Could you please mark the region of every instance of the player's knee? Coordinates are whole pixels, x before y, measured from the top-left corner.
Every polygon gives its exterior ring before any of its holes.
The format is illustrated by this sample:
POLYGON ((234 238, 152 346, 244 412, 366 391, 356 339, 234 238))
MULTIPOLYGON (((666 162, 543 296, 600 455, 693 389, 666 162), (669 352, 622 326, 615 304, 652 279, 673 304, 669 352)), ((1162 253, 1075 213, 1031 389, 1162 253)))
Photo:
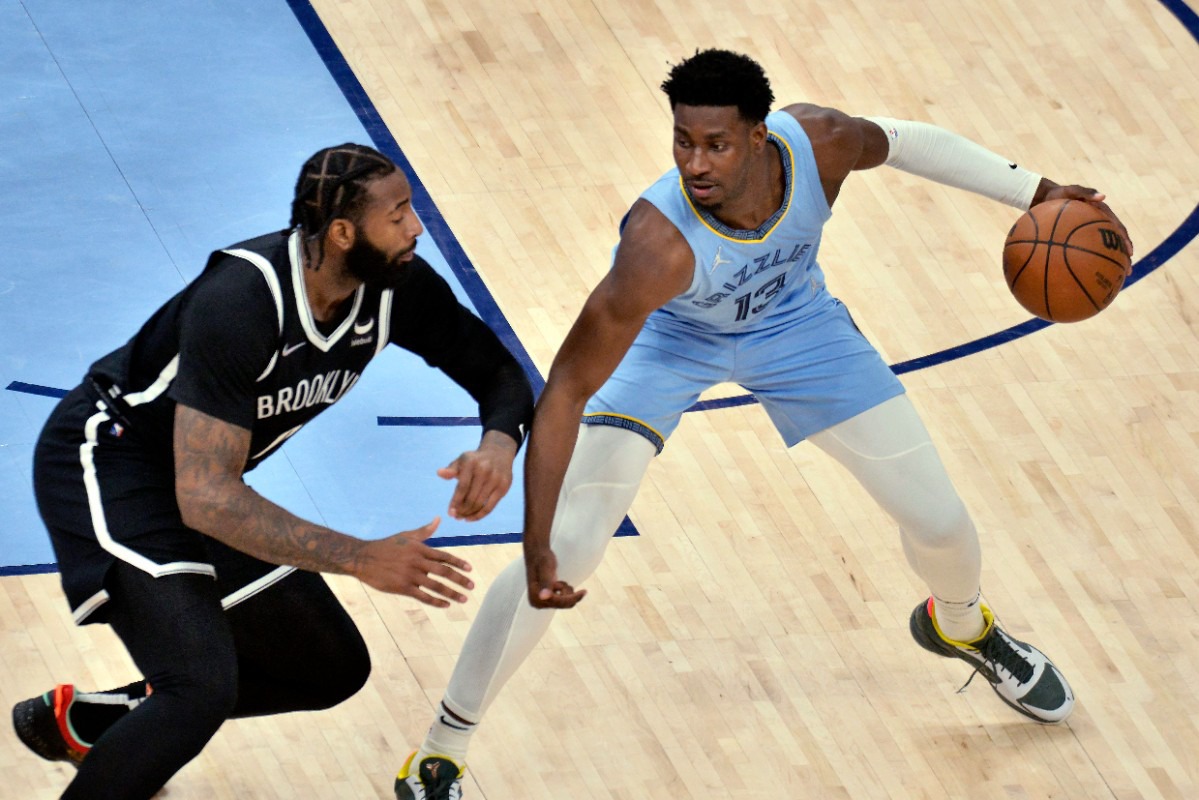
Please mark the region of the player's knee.
POLYGON ((356 630, 353 637, 347 636, 345 641, 339 646, 336 656, 325 661, 326 669, 316 676, 311 688, 312 710, 319 710, 331 708, 350 698, 364 686, 370 675, 372 666, 368 648, 356 630))
POLYGON ((608 543, 623 519, 636 495, 642 477, 655 452, 655 447, 639 434, 613 427, 583 425, 578 446, 563 484, 563 492, 554 522, 551 543, 558 562, 558 577, 576 586, 590 576, 600 563, 608 543))
POLYGON ((335 680, 331 682, 332 689, 326 698, 326 704, 322 707, 329 708, 339 704, 353 696, 364 687, 371 673, 372 666, 368 651, 363 643, 360 651, 356 651, 339 664, 340 668, 335 680))
POLYGON ((598 568, 608 544, 624 516, 636 487, 631 488, 601 483, 575 488, 568 497, 566 509, 557 524, 552 544, 558 563, 558 575, 564 581, 576 585, 586 579, 598 568))
POLYGON ((214 729, 233 716, 238 701, 238 686, 236 677, 232 680, 219 683, 213 681, 206 684, 198 696, 197 705, 200 710, 199 717, 207 720, 214 729))
POLYGON ((558 574, 559 578, 573 585, 578 585, 592 575, 601 562, 608 542, 612 536, 612 531, 602 535, 596 530, 584 530, 578 529, 560 537, 554 543, 554 550, 558 563, 558 574))
POLYGON ((951 550, 971 541, 976 537, 975 528, 968 512, 963 504, 959 501, 926 508, 904 521, 903 527, 907 536, 921 547, 932 550, 951 550))
POLYGON ((151 699, 157 702, 169 697, 173 707, 188 720, 188 726, 198 733, 211 734, 233 715, 237 703, 239 673, 236 658, 232 653, 210 652, 204 659, 195 661, 184 671, 163 675, 156 675, 149 681, 152 688, 151 699))

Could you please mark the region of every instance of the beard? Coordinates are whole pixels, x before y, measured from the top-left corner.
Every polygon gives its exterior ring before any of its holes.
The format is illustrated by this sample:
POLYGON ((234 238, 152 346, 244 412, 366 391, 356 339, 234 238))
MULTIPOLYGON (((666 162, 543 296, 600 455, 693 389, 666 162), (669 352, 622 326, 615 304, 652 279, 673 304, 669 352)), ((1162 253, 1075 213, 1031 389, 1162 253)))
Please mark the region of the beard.
POLYGON ((364 236, 359 236, 346 254, 345 263, 348 272, 357 279, 372 288, 395 289, 404 281, 407 271, 401 258, 415 249, 415 244, 391 257, 372 243, 364 236))

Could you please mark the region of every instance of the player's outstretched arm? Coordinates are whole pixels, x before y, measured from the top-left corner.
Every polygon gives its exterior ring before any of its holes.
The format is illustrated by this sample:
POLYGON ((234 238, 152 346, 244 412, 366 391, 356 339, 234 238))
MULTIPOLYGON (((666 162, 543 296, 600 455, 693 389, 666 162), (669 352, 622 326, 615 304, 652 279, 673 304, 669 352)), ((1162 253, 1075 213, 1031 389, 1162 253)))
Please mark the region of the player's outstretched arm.
POLYGON ((883 117, 852 117, 838 110, 807 104, 796 104, 784 108, 802 125, 810 140, 826 196, 831 207, 844 180, 851 172, 886 165, 941 183, 982 195, 1022 210, 1048 200, 1059 199, 1081 200, 1096 206, 1121 227, 1130 246, 1126 228, 1108 205, 1103 194, 1092 188, 1079 185, 1060 185, 962 136, 933 124, 883 117))
POLYGON ((466 597, 452 585, 472 589, 474 584, 463 573, 471 569, 467 562, 423 543, 437 529, 438 518, 419 528, 375 541, 366 541, 305 521, 257 494, 240 478, 250 446, 250 432, 179 403, 176 410, 174 437, 177 501, 185 524, 234 548, 271 563, 293 566, 310 571, 350 575, 381 591, 406 595, 430 606, 449 607, 448 599, 465 603, 466 597))
POLYGON ((550 546, 551 525, 565 473, 575 447, 579 424, 587 401, 611 375, 639 333, 650 313, 687 289, 693 277, 694 255, 683 236, 655 207, 640 199, 630 212, 611 270, 592 292, 554 359, 544 390, 536 406, 525 467, 525 527, 523 540, 530 602, 534 607, 569 608, 580 602, 584 593, 557 579, 557 562, 550 546))

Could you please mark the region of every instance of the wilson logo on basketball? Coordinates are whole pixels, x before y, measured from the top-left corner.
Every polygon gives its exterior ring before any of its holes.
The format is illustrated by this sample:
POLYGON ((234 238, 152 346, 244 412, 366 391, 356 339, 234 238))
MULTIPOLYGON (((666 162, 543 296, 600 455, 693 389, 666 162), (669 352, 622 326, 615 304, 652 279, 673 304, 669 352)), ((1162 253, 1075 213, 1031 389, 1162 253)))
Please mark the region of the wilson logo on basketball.
POLYGON ((1127 249, 1123 238, 1120 234, 1113 230, 1109 229, 1100 228, 1099 232, 1101 236, 1102 244, 1106 249, 1116 251, 1127 255, 1127 249))

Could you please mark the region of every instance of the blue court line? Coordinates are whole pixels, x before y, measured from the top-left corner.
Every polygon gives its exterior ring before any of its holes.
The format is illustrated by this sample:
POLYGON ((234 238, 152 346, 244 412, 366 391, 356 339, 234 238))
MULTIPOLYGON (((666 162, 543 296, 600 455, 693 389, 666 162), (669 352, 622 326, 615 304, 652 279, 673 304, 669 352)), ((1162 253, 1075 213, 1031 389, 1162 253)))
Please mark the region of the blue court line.
POLYGON ((55 573, 58 571, 56 563, 48 564, 8 566, 0 566, 0 577, 55 573))
POLYGON ((57 398, 64 398, 68 392, 67 390, 16 381, 12 381, 6 388, 7 390, 22 393, 57 398))
POLYGON ((537 396, 544 387, 544 380, 430 196, 359 81, 308 0, 287 0, 288 4, 333 78, 378 150, 392 159, 411 180, 413 195, 412 203, 426 229, 474 304, 480 316, 496 333, 523 366, 537 396))
MULTIPOLYGON (((502 534, 486 534, 440 537, 429 541, 430 545, 438 548, 490 544, 512 544, 521 542, 524 536, 520 533, 504 533, 502 534)), ((35 574, 47 574, 57 572, 57 564, 40 564, 34 565, 0 566, 0 577, 35 574)), ((638 532, 626 517, 615 533, 614 537, 638 536, 638 532)))
MULTIPOLYGON (((427 542, 432 546, 439 548, 453 546, 465 546, 501 543, 520 543, 524 536, 520 533, 507 533, 505 534, 486 534, 438 537, 427 542)), ((639 535, 635 528, 626 516, 625 520, 613 535, 618 537, 639 535)))
POLYGON ((421 427, 444 426, 481 426, 481 421, 479 417, 413 417, 379 416, 376 423, 380 426, 404 426, 421 427))

